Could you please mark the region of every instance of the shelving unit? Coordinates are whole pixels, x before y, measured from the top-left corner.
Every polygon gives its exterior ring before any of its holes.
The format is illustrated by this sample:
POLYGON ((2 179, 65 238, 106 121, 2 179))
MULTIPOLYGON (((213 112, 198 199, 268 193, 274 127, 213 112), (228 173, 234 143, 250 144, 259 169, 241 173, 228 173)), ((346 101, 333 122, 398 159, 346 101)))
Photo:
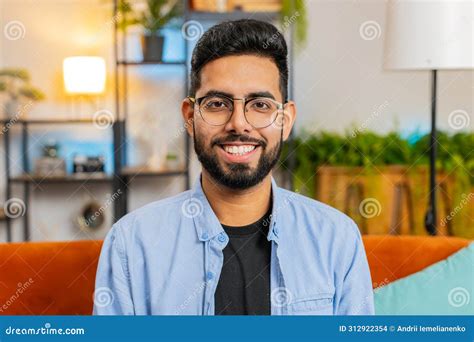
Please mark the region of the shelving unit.
MULTIPOLYGON (((29 143, 29 127, 33 125, 46 125, 51 126, 58 125, 81 124, 94 124, 94 118, 44 118, 40 119, 21 119, 17 120, 13 119, 2 119, 0 122, 2 128, 7 127, 3 132, 5 149, 6 189, 5 197, 7 200, 12 198, 12 183, 23 184, 23 199, 26 209, 24 214, 21 218, 23 221, 23 237, 24 241, 29 241, 30 237, 30 223, 29 212, 31 192, 30 186, 33 185, 60 183, 83 184, 88 183, 112 183, 113 179, 111 175, 100 173, 74 174, 70 174, 63 176, 40 176, 32 173, 29 163, 30 158, 28 145, 29 143), (21 145, 22 173, 12 177, 10 167, 11 146, 10 137, 10 128, 18 125, 21 126, 21 145)), ((7 242, 12 241, 11 223, 12 219, 5 214, 4 220, 6 224, 7 242)))
MULTIPOLYGON (((189 7, 186 12, 188 20, 221 22, 222 21, 231 20, 248 19, 252 19, 264 21, 273 21, 278 19, 280 14, 279 12, 267 12, 263 11, 255 12, 237 11, 237 10, 230 12, 219 12, 197 11, 189 10, 189 7)), ((186 3, 187 6, 187 0, 186 3)))
POLYGON ((157 169, 137 167, 127 167, 122 169, 122 175, 127 176, 173 176, 186 175, 187 171, 184 169, 157 169))
POLYGON ((164 61, 159 61, 161 62, 155 61, 143 61, 139 62, 135 61, 118 61, 117 64, 122 65, 132 66, 149 65, 184 65, 185 63, 186 62, 176 61, 168 61, 170 62, 164 61))
POLYGON ((80 183, 87 182, 108 182, 112 181, 112 177, 106 174, 98 173, 92 173, 88 174, 74 174, 62 176, 49 176, 45 177, 32 174, 24 174, 10 178, 10 181, 14 183, 33 183, 37 185, 44 183, 57 183, 80 182, 80 183))
MULTIPOLYGON (((136 68, 146 66, 180 66, 185 69, 184 86, 184 96, 186 96, 188 91, 187 83, 188 65, 186 60, 182 61, 127 61, 126 41, 127 33, 125 29, 121 36, 121 42, 122 50, 119 52, 119 38, 117 21, 115 22, 114 29, 115 84, 115 107, 117 120, 114 126, 114 165, 115 173, 113 181, 114 192, 117 196, 114 202, 115 221, 116 220, 128 213, 128 192, 132 181, 138 177, 165 177, 184 176, 184 188, 189 190, 190 184, 189 157, 189 148, 190 140, 188 134, 184 134, 185 144, 184 168, 174 170, 168 169, 156 169, 145 166, 129 166, 126 153, 127 129, 127 125, 129 113, 128 104, 128 68, 132 67, 136 68)), ((113 18, 118 17, 118 1, 114 0, 113 18)), ((185 56, 188 55, 187 41, 183 39, 183 43, 185 48, 185 56)))

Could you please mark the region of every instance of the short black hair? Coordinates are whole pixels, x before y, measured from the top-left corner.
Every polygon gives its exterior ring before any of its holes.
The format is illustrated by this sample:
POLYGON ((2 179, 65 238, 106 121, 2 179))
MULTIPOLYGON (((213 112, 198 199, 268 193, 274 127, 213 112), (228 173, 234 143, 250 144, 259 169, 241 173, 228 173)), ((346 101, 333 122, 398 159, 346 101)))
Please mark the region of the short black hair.
POLYGON ((207 63, 222 57, 236 55, 253 55, 270 58, 276 65, 279 71, 280 79, 280 89, 284 103, 287 101, 288 87, 288 51, 286 42, 284 37, 275 26, 267 22, 251 19, 242 19, 240 20, 223 22, 212 27, 204 33, 197 43, 193 51, 191 62, 190 87, 189 96, 195 96, 196 92, 200 86, 200 72, 207 63))

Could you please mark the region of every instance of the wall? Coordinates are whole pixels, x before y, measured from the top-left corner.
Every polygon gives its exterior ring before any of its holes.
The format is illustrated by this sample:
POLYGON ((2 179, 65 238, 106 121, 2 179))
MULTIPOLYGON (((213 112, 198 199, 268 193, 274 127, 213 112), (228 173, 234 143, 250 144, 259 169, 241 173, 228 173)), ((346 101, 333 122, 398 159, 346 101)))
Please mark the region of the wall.
MULTIPOLYGON (((358 126, 364 123, 370 129, 384 132, 397 127, 404 133, 410 133, 418 129, 422 132, 429 131, 430 125, 431 74, 427 71, 391 71, 383 69, 383 57, 385 18, 387 1, 321 1, 308 1, 309 37, 307 46, 296 58, 295 98, 298 104, 300 116, 297 125, 298 129, 305 127, 316 130, 321 129, 344 131, 352 123, 358 126), (366 27, 365 35, 360 33, 361 27, 366 27)), ((456 110, 463 110, 472 118, 474 106, 474 71, 439 71, 438 76, 438 105, 439 129, 453 131, 448 122, 449 114, 456 110)), ((473 129, 473 119, 468 129, 473 129)))

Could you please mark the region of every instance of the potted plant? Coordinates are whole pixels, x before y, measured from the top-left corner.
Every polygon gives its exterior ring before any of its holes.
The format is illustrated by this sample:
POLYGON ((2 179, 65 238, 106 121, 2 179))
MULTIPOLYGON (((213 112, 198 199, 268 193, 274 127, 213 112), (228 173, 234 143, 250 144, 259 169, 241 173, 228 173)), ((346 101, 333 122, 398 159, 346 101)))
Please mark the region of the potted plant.
POLYGON ((23 116, 25 111, 31 106, 32 102, 42 100, 45 96, 38 88, 34 87, 30 84, 30 76, 27 70, 16 68, 6 68, 4 69, 0 69, 0 93, 6 93, 7 99, 5 106, 4 115, 9 119, 16 117, 19 118, 23 116), (22 107, 20 110, 20 104, 22 107))
POLYGON ((308 26, 306 6, 305 0, 282 0, 282 5, 280 13, 280 19, 283 30, 287 30, 290 25, 295 25, 295 41, 297 47, 302 47, 305 43, 307 39, 307 32, 308 26))
POLYGON ((181 1, 175 0, 147 0, 145 9, 141 11, 134 10, 129 1, 125 0, 121 0, 118 6, 118 10, 120 15, 118 24, 119 28, 123 30, 128 26, 137 25, 141 26, 144 31, 141 38, 143 55, 143 61, 161 62, 163 53, 164 37, 161 33, 161 29, 169 24, 171 20, 177 17, 181 14, 181 1))
MULTIPOLYGON (((288 145, 284 145, 281 158, 283 165, 290 170, 293 178, 294 190, 327 203, 353 216, 363 231, 367 233, 385 233, 392 232, 416 234, 426 234, 424 227, 424 219, 427 204, 429 172, 428 168, 429 158, 427 154, 430 142, 429 134, 420 135, 416 134, 406 138, 394 131, 384 135, 364 130, 349 132, 344 135, 330 132, 303 132, 294 138, 295 151, 291 152, 288 145), (373 199, 378 210, 366 217, 362 215, 360 207, 364 199, 373 199), (289 162, 290 152, 295 159, 294 169, 289 162)), ((459 132, 453 135, 438 131, 439 155, 437 162, 438 202, 438 229, 442 233, 469 238, 474 238, 474 231, 469 220, 474 213, 472 202, 474 197, 474 158, 470 151, 474 151, 474 134, 470 132, 459 132)))

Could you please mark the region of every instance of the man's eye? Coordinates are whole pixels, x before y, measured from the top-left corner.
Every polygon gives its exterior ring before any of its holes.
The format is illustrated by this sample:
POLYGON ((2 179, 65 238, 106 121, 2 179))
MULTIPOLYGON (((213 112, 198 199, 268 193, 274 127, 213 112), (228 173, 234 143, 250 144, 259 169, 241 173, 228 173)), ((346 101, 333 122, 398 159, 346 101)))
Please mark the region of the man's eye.
POLYGON ((225 107, 225 103, 221 101, 215 101, 208 103, 208 107, 215 107, 213 108, 225 107))
POLYGON ((250 105, 251 109, 252 109, 260 111, 267 111, 271 109, 272 108, 271 104, 266 101, 257 100, 257 101, 250 102, 252 103, 250 105))
POLYGON ((220 100, 211 100, 205 103, 205 108, 208 110, 222 110, 227 109, 231 106, 226 101, 220 100))
POLYGON ((264 109, 267 108, 269 108, 268 104, 264 102, 257 102, 255 105, 256 107, 264 109))

